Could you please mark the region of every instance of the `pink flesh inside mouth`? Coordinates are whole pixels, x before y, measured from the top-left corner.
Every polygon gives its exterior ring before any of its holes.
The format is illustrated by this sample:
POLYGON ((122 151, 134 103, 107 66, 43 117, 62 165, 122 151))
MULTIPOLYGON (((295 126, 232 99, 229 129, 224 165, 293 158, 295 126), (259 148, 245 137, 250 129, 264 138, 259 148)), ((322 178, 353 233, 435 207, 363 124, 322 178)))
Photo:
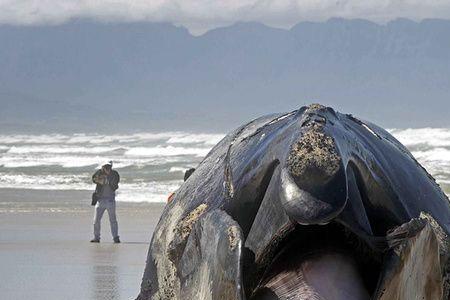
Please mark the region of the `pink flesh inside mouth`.
POLYGON ((370 299, 369 293, 363 283, 360 272, 355 262, 352 258, 341 251, 327 250, 300 256, 296 256, 291 258, 287 255, 282 255, 281 259, 277 259, 268 271, 263 282, 259 287, 257 292, 252 299, 271 300, 281 299, 300 300, 363 300, 370 299))

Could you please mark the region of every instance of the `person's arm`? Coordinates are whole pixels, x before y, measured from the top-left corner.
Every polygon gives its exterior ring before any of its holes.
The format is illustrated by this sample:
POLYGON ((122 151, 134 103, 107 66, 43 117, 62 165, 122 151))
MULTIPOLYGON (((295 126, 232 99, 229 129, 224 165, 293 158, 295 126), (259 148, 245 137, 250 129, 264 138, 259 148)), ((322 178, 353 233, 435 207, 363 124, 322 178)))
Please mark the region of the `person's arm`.
POLYGON ((92 176, 92 179, 93 183, 98 184, 99 184, 99 177, 101 173, 101 170, 97 170, 92 176))
POLYGON ((109 185, 114 191, 118 189, 119 186, 118 185, 120 180, 120 176, 118 172, 113 170, 110 176, 108 176, 108 183, 109 185))

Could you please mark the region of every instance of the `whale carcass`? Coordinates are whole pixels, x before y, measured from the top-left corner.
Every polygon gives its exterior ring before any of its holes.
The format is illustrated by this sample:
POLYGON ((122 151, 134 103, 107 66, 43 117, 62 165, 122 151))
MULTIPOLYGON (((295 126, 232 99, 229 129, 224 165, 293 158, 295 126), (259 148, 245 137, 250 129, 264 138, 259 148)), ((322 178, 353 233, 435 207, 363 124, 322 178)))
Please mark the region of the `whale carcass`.
POLYGON ((373 124, 314 103, 289 113, 269 115, 253 120, 230 133, 211 150, 192 175, 177 192, 173 201, 167 205, 153 234, 138 300, 161 299, 448 299, 449 267, 448 263, 450 223, 450 208, 448 199, 434 180, 414 158, 407 149, 386 131, 373 124))

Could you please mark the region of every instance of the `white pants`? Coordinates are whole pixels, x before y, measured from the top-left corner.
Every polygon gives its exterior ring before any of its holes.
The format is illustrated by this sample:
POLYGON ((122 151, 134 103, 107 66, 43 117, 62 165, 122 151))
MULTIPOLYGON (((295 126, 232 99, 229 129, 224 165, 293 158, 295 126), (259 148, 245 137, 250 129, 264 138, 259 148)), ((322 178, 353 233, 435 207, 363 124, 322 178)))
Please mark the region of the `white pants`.
POLYGON ((115 200, 111 199, 99 199, 95 207, 94 224, 94 236, 96 239, 100 239, 101 224, 101 220, 105 210, 107 210, 109 217, 111 232, 113 238, 119 238, 118 233, 118 223, 116 217, 116 209, 115 200))

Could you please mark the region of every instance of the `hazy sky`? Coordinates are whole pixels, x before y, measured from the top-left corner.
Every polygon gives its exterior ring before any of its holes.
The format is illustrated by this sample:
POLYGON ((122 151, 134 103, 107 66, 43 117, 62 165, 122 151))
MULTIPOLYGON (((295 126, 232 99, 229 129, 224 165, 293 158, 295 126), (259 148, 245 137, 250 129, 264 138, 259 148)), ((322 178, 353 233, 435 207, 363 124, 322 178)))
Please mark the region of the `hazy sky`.
POLYGON ((378 22, 384 22, 400 17, 410 18, 416 20, 427 18, 450 18, 450 0, 274 0, 224 0, 220 1, 204 0, 41 0, 0 0, 0 23, 7 24, 35 24, 60 23, 73 18, 92 18, 104 21, 165 21, 185 26, 194 34, 201 34, 209 29, 230 24, 239 21, 258 21, 274 27, 289 27, 301 21, 321 21, 332 17, 355 18, 362 18, 378 22))

